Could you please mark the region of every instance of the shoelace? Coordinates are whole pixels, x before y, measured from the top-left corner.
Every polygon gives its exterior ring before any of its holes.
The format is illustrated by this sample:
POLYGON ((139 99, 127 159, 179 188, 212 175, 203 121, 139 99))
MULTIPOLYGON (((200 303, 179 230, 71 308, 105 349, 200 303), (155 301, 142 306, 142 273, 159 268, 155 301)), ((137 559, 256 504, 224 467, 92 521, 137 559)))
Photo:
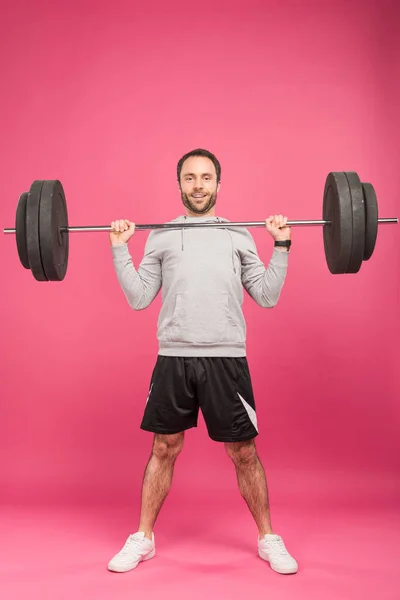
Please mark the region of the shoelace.
POLYGON ((143 540, 142 538, 129 537, 127 541, 124 546, 120 552, 121 556, 122 555, 130 554, 133 550, 135 550, 142 544, 143 540))
POLYGON ((288 554, 287 550, 282 539, 280 538, 276 540, 268 540, 268 544, 271 549, 275 554, 286 555, 288 554))

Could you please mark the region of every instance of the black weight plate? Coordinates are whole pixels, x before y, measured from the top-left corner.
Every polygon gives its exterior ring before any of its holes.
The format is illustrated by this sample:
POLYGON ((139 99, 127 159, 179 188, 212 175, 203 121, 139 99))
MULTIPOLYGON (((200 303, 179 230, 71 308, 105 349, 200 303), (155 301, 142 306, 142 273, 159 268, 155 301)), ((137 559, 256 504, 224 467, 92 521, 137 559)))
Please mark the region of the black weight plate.
POLYGON ((68 219, 66 203, 64 191, 61 182, 57 180, 46 180, 43 185, 41 195, 39 220, 40 226, 40 241, 42 261, 47 278, 51 281, 62 281, 66 274, 68 263, 69 241, 69 236, 68 231, 61 231, 68 226, 68 219))
POLYGON ((41 256, 39 233, 39 217, 40 199, 43 182, 42 180, 36 180, 33 183, 28 194, 26 210, 26 239, 28 258, 30 268, 35 279, 39 281, 48 281, 43 266, 41 256))
POLYGON ((330 172, 327 177, 325 184, 323 202, 323 219, 332 223, 323 227, 323 236, 326 261, 329 269, 332 274, 339 274, 346 273, 351 258, 353 230, 352 225, 352 204, 349 185, 345 174, 341 172, 330 172))
POLYGON ((349 183, 352 205, 352 223, 353 231, 351 256, 346 273, 357 273, 360 269, 363 261, 365 244, 365 210, 364 197, 361 182, 356 172, 344 172, 349 183))
POLYGON ((365 241, 364 256, 363 260, 366 261, 370 259, 374 251, 378 232, 378 207, 376 194, 372 184, 363 182, 362 184, 364 196, 365 208, 365 241))
POLYGON ((28 195, 27 191, 21 194, 18 202, 16 214, 16 222, 15 226, 16 230, 16 237, 17 249, 20 261, 24 268, 30 269, 29 261, 28 257, 26 237, 26 208, 28 195))

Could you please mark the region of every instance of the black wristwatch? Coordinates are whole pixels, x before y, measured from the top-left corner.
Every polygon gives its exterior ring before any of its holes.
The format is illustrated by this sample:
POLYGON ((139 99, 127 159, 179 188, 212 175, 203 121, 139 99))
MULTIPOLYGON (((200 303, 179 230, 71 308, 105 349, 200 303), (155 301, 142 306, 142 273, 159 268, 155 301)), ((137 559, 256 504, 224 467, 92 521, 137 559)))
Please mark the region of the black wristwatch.
POLYGON ((280 241, 275 241, 274 246, 277 247, 286 247, 288 252, 291 246, 291 240, 282 240, 280 241))

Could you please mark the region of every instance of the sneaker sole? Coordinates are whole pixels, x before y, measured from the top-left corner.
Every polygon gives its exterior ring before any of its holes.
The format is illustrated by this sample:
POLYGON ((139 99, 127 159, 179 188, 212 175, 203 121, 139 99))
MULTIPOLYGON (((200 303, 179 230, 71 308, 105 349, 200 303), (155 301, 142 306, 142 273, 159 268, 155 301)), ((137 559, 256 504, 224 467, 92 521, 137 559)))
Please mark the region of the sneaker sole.
POLYGON ((271 569, 280 574, 293 574, 297 573, 298 569, 298 567, 290 568, 278 568, 272 565, 267 555, 261 551, 258 552, 260 558, 265 561, 269 562, 271 569))
POLYGON ((123 572, 127 572, 136 568, 140 562, 143 562, 152 559, 155 555, 155 547, 150 553, 142 558, 131 566, 127 567, 116 567, 108 565, 108 570, 114 572, 122 573, 123 572))

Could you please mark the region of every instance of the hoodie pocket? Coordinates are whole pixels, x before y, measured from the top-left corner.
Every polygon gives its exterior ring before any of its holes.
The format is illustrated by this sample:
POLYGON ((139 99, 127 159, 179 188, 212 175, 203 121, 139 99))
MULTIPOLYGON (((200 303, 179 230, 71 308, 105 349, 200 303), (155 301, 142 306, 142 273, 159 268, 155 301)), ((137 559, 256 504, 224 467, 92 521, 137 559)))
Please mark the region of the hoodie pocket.
POLYGON ((206 294, 202 292, 200 297, 193 297, 183 293, 177 295, 173 314, 171 319, 165 325, 160 332, 160 339, 164 341, 195 344, 242 343, 244 339, 244 335, 239 324, 230 311, 229 302, 229 294, 223 293, 216 296, 215 293, 206 294))

